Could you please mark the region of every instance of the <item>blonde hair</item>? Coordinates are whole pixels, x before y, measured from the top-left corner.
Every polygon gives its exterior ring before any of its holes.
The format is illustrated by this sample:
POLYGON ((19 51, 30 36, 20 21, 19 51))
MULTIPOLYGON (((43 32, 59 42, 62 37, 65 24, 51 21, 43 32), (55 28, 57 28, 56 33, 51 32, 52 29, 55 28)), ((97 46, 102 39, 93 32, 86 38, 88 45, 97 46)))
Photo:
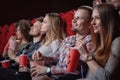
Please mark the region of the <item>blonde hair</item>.
POLYGON ((47 41, 47 45, 48 45, 54 40, 59 39, 57 40, 62 41, 66 36, 66 34, 64 24, 60 16, 58 15, 60 14, 54 13, 49 13, 45 15, 48 16, 48 17, 50 21, 50 27, 47 33, 46 34, 45 38, 42 40, 42 44, 45 44, 47 41))

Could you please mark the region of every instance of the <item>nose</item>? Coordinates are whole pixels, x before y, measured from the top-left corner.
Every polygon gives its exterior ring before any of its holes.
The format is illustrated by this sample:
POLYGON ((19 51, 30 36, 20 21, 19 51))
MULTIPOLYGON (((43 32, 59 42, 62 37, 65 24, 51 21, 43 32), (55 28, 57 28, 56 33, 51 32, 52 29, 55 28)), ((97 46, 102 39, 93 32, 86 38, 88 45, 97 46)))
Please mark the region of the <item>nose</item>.
POLYGON ((74 18, 73 17, 72 23, 76 23, 76 19, 74 18))
POLYGON ((95 19, 92 19, 91 21, 91 25, 95 25, 95 19))

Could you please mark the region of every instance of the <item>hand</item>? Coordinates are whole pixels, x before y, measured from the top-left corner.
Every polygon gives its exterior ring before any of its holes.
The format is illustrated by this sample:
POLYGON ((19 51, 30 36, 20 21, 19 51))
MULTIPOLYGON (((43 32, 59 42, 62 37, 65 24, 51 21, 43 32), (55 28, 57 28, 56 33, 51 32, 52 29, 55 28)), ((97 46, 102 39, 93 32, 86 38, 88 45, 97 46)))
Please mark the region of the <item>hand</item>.
POLYGON ((9 40, 16 40, 16 36, 11 36, 9 40))
POLYGON ((82 56, 86 57, 88 54, 86 47, 86 44, 81 40, 77 41, 76 42, 76 46, 75 46, 78 50, 81 56, 82 56))
POLYGON ((36 61, 38 60, 42 60, 43 58, 42 54, 38 51, 37 51, 32 55, 32 59, 36 61))
POLYGON ((8 57, 13 60, 14 60, 16 56, 15 52, 13 52, 13 51, 9 49, 8 52, 8 57))
POLYGON ((2 57, 8 57, 7 50, 4 50, 2 54, 2 57))
POLYGON ((19 72, 29 72, 29 68, 26 66, 20 66, 19 68, 19 72))
POLYGON ((38 76, 42 74, 46 74, 46 71, 47 67, 39 65, 35 64, 37 65, 32 66, 30 71, 31 73, 32 78, 33 77, 38 76))

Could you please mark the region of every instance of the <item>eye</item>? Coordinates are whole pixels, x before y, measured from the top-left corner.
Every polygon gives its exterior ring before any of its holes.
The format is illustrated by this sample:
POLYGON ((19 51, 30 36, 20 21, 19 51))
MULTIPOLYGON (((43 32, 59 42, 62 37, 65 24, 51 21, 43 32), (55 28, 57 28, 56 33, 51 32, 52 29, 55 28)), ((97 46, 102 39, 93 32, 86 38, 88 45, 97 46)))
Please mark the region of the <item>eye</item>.
POLYGON ((91 17, 91 22, 93 19, 93 17, 91 17))
POLYGON ((96 19, 100 19, 100 17, 98 16, 96 16, 96 19))

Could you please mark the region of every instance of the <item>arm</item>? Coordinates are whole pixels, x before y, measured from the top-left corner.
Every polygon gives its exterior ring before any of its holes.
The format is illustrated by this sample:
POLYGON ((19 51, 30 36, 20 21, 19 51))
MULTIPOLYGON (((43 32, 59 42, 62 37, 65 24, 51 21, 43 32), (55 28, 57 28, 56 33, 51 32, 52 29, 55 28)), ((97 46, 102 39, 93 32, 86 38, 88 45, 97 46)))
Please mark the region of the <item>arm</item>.
POLYGON ((7 52, 8 52, 9 42, 10 41, 8 41, 4 48, 4 50, 2 54, 3 57, 8 57, 7 52))
POLYGON ((36 59, 38 60, 43 59, 47 62, 50 62, 58 60, 58 55, 59 57, 58 51, 59 45, 60 47, 60 42, 57 40, 54 41, 49 45, 48 46, 44 45, 39 48, 39 50, 32 55, 33 60, 37 60, 36 59), (41 57, 42 57, 42 58, 41 59, 41 57))
POLYGON ((60 45, 60 41, 59 40, 55 40, 55 42, 54 40, 50 46, 51 50, 51 53, 49 53, 49 56, 44 56, 44 58, 45 62, 49 62, 47 63, 52 62, 57 62, 59 57, 59 50, 58 52, 60 45))
POLYGON ((94 60, 87 62, 88 65, 90 69, 94 75, 95 76, 95 80, 110 80, 112 75, 112 72, 113 74, 115 70, 119 64, 120 60, 119 61, 120 57, 120 37, 116 39, 115 39, 112 44, 111 49, 111 53, 109 58, 104 68, 103 68, 97 64, 94 60))

